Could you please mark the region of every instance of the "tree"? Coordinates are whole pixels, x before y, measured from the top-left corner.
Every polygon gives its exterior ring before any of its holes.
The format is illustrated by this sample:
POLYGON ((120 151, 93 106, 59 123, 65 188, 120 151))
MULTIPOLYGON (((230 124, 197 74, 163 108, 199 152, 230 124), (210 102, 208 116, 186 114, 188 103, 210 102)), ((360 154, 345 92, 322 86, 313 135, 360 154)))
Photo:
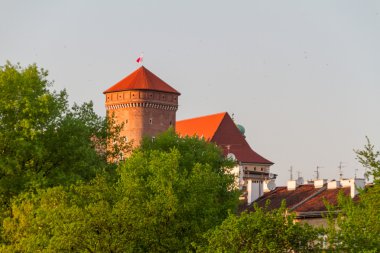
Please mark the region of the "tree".
POLYGON ((256 252, 260 253, 269 252, 309 252, 318 248, 318 231, 306 224, 294 223, 294 216, 287 214, 284 202, 280 208, 272 211, 260 208, 255 204, 253 212, 244 212, 239 216, 232 214, 219 226, 211 230, 203 236, 208 240, 207 244, 199 247, 199 252, 256 252))
POLYGON ((105 119, 100 117, 94 112, 92 102, 76 105, 69 108, 66 91, 56 92, 50 90, 52 83, 47 80, 48 72, 32 64, 26 68, 8 63, 0 69, 0 205, 0 225, 9 210, 10 199, 25 191, 35 191, 40 188, 45 188, 60 185, 69 185, 78 181, 89 181, 101 170, 115 171, 116 166, 107 162, 107 157, 114 157, 128 147, 120 136, 120 126, 110 127, 114 125, 113 118, 105 119), (120 147, 116 150, 107 149, 107 142, 118 143, 120 147))
POLYGON ((367 170, 366 175, 367 177, 372 175, 375 183, 380 183, 380 162, 379 155, 380 157, 380 152, 374 150, 375 148, 373 144, 372 145, 368 137, 366 137, 367 143, 364 147, 364 149, 362 150, 356 150, 355 152, 357 155, 357 159, 363 166, 367 170))
POLYGON ((367 170, 367 175, 372 175, 374 179, 374 184, 361 191, 357 200, 353 200, 349 197, 340 195, 338 199, 338 207, 330 207, 330 210, 339 210, 339 215, 335 217, 331 215, 329 218, 330 227, 327 231, 328 244, 329 248, 336 251, 349 252, 380 252, 380 240, 379 236, 380 232, 380 180, 380 167, 379 152, 374 150, 374 147, 367 137, 367 143, 362 150, 355 151, 360 162, 367 170))
POLYGON ((47 80, 47 71, 40 69, 35 65, 31 65, 25 68, 8 63, 0 69, 0 135, 0 195, 3 200, 15 195, 26 189, 41 186, 45 187, 64 184, 68 185, 79 180, 88 180, 94 177, 96 172, 107 166, 106 157, 112 154, 106 152, 107 138, 117 140, 119 146, 124 148, 122 140, 119 136, 120 129, 109 127, 114 124, 113 118, 107 119, 101 118, 94 112, 92 101, 79 106, 75 104, 71 109, 68 104, 66 91, 57 92, 50 91, 51 82, 47 80))
POLYGON ((6 252, 21 251, 42 251, 109 252, 181 252, 192 249, 192 242, 199 243, 203 240, 203 233, 222 222, 228 215, 229 210, 235 211, 239 195, 233 190, 234 178, 227 171, 232 162, 224 158, 220 149, 213 144, 195 138, 180 138, 171 130, 156 138, 154 142, 146 139, 140 148, 134 151, 117 169, 118 177, 117 182, 106 173, 99 175, 89 183, 78 183, 67 188, 62 186, 40 190, 36 193, 25 193, 12 202, 12 214, 4 221, 3 232, 4 244, 2 250, 6 252))

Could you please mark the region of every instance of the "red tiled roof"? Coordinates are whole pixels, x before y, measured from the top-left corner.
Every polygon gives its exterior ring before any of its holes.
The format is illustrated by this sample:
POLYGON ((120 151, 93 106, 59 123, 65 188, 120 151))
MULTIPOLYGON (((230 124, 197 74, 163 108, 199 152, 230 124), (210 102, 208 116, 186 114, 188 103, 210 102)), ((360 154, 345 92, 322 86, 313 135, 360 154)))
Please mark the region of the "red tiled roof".
POLYGON ((170 93, 174 93, 180 95, 180 93, 169 85, 143 66, 141 67, 105 91, 103 93, 107 93, 120 91, 133 90, 149 90, 166 92, 170 93))
POLYGON ((211 141, 223 119, 227 113, 221 113, 210 115, 189 119, 178 121, 176 123, 176 132, 181 136, 197 136, 203 138, 208 141, 211 141))
POLYGON ((223 149, 225 156, 228 153, 233 153, 239 162, 248 163, 273 164, 273 163, 253 151, 229 115, 225 112, 201 117, 184 120, 176 122, 176 132, 181 136, 196 136, 205 138, 205 140, 213 142, 223 149))
MULTIPOLYGON (((270 202, 268 210, 278 209, 281 205, 282 201, 285 200, 287 208, 291 208, 316 193, 320 190, 320 188, 316 188, 311 184, 304 184, 306 185, 301 185, 294 190, 291 191, 287 190, 287 187, 278 187, 273 191, 266 193, 261 197, 255 201, 260 207, 264 207, 268 199, 270 202)), ((248 208, 251 209, 253 208, 248 208)))
POLYGON ((301 205, 295 208, 294 211, 299 212, 306 212, 323 211, 327 211, 327 209, 325 205, 325 201, 332 205, 337 205, 337 198, 339 194, 341 191, 344 195, 349 196, 350 194, 350 187, 345 187, 343 188, 331 189, 327 189, 319 194, 311 198, 301 205))
MULTIPOLYGON (((294 190, 289 191, 286 187, 278 187, 274 190, 265 194, 254 202, 258 204, 258 206, 263 208, 268 200, 270 201, 267 209, 269 210, 278 209, 281 205, 282 201, 285 200, 287 209, 295 212, 303 217, 318 217, 328 210, 325 205, 326 202, 336 207, 339 193, 342 192, 346 196, 350 196, 350 187, 342 187, 335 189, 327 189, 326 186, 322 188, 315 188, 313 184, 307 184, 305 185, 301 185, 294 190)), ((253 211, 253 205, 245 206, 247 205, 241 205, 240 211, 248 210, 253 211)), ((355 195, 354 201, 358 201, 359 197, 355 195)))

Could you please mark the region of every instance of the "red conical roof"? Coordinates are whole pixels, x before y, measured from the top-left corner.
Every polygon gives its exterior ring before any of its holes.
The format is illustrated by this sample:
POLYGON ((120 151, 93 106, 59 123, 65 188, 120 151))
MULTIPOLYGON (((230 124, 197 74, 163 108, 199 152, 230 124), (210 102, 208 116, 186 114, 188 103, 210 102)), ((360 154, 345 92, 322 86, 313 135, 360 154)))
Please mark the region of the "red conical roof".
POLYGON ((105 91, 102 93, 107 93, 120 91, 133 90, 149 90, 166 92, 170 93, 174 93, 180 95, 180 93, 169 85, 143 66, 141 67, 105 91))

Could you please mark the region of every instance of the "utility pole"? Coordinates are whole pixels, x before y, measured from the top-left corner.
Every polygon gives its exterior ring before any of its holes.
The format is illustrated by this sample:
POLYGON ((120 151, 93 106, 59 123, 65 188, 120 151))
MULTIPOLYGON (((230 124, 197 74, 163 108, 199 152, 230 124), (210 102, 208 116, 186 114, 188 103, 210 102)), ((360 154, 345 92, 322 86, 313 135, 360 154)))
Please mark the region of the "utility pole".
POLYGON ((339 169, 339 177, 341 181, 343 178, 343 173, 342 169, 344 166, 343 167, 343 163, 341 160, 338 167, 339 169))
POLYGON ((319 169, 324 167, 318 166, 316 167, 316 171, 313 172, 316 172, 316 178, 318 181, 319 177, 319 169))

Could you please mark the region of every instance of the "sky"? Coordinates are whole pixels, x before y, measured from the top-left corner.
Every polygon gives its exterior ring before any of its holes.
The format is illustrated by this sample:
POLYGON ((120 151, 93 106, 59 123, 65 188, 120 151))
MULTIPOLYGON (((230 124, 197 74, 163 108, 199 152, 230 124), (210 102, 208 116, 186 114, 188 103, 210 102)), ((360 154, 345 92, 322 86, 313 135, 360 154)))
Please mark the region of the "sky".
POLYGON ((270 169, 278 175, 276 185, 285 185, 290 176, 289 167, 293 166, 293 176, 297 177, 297 170, 306 179, 313 179, 318 165, 321 178, 338 179, 338 164, 343 163, 343 177, 363 176, 364 170, 356 160, 354 150, 364 147, 367 135, 379 151, 380 143, 380 1, 327 0, 311 1, 299 0, 201 1, 137 0, 110 1, 80 0, 53 1, 49 0, 13 1, 0 0, 0 67, 8 61, 26 66, 34 63, 50 72, 48 79, 54 81, 54 90, 67 89, 70 103, 94 102, 95 111, 100 115, 105 116, 104 97, 102 92, 138 68, 136 60, 140 53, 144 52, 144 66, 181 92, 177 114, 178 120, 222 112, 233 114, 235 121, 245 127, 247 140, 255 151, 275 163, 270 169))

